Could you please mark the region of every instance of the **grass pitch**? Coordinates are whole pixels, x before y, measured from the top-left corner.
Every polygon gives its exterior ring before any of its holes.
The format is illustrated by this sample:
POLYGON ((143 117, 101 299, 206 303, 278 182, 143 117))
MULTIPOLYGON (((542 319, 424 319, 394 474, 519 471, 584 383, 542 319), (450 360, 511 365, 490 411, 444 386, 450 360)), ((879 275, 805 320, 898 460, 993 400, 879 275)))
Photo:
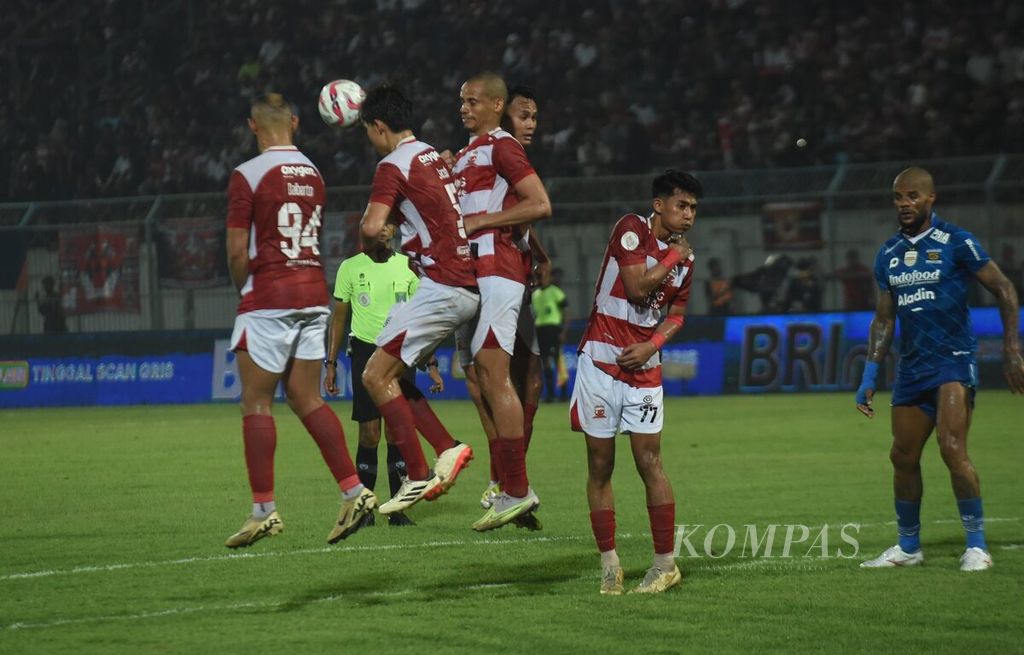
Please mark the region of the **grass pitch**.
MULTIPOLYGON (((223 540, 241 524, 249 508, 237 407, 229 405, 0 411, 0 473, 4 529, 0 535, 0 652, 211 653, 246 651, 293 653, 577 653, 739 651, 1020 652, 1024 630, 1024 496, 1021 479, 1023 400, 997 390, 981 393, 970 441, 972 457, 982 477, 988 539, 996 566, 989 572, 962 575, 957 569, 964 542, 948 478, 934 442, 926 449, 922 539, 927 561, 914 570, 861 571, 856 564, 893 544, 888 418, 884 397, 875 421, 859 417, 850 394, 669 399, 663 455, 678 498, 677 522, 706 526, 690 539, 700 557, 680 557, 685 583, 661 597, 599 597, 599 564, 588 522, 583 439, 568 431, 565 405, 542 406, 528 463, 532 482, 542 499, 543 532, 530 533, 510 527, 482 535, 470 531, 487 474, 487 451, 470 403, 437 403, 437 411, 456 436, 474 445, 478 458, 447 497, 412 509, 413 528, 391 528, 382 521, 333 547, 324 543, 337 511, 336 490, 314 444, 284 405, 278 406, 277 498, 286 531, 237 554, 222 547, 223 540), (742 557, 743 525, 830 525, 828 559, 807 540, 780 558, 781 527, 772 557, 742 557), (839 525, 861 523, 856 559, 834 558, 835 550, 852 551, 839 537, 839 525), (727 531, 720 528, 704 553, 707 526, 734 525, 738 543, 725 556, 727 531)), ((615 478, 620 551, 630 587, 638 582, 650 561, 651 547, 642 489, 623 438, 615 478)), ((354 450, 356 427, 346 420, 349 447, 354 450)), ((386 498, 386 476, 381 472, 377 489, 386 498)), ((349 407, 338 402, 339 416, 348 417, 349 407)))

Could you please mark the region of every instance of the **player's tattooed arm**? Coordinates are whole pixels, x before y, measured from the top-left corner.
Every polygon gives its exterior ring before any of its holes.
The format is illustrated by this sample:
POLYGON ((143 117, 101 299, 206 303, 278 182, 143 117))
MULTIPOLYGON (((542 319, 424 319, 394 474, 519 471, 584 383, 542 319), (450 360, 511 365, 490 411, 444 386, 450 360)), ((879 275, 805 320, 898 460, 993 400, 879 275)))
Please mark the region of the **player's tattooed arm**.
POLYGON ((231 278, 236 290, 240 291, 245 284, 249 274, 249 267, 250 261, 248 253, 249 237, 249 230, 240 228, 234 228, 228 227, 226 241, 228 265, 231 278))
POLYGON ((1018 336, 1019 332, 1019 300, 1012 282, 1006 277, 995 262, 990 261, 975 274, 979 282, 997 297, 1003 328, 1003 352, 1004 374, 1012 393, 1024 394, 1024 359, 1021 354, 1018 336))
POLYGON ((893 341, 896 317, 895 305, 891 293, 883 292, 879 294, 875 315, 870 325, 867 355, 868 362, 881 363, 887 355, 893 341))
POLYGON ((861 382, 856 395, 856 409, 868 418, 874 418, 874 411, 872 407, 876 384, 876 379, 879 365, 888 353, 894 336, 896 312, 894 303, 891 293, 884 292, 879 294, 875 315, 870 325, 867 356, 861 382))

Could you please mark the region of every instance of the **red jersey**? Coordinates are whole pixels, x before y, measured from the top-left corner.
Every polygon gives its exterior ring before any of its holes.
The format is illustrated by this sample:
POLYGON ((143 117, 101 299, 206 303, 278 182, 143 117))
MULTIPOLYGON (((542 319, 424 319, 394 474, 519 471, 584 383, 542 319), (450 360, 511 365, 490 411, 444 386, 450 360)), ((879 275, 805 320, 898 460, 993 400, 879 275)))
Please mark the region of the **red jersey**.
POLYGON ((370 201, 397 208, 401 218, 400 231, 403 252, 409 256, 411 265, 419 272, 436 282, 450 286, 475 287, 477 283, 457 198, 456 187, 450 171, 433 147, 410 136, 400 141, 396 149, 378 163, 371 190, 370 201))
POLYGON ((596 288, 594 305, 577 352, 588 354, 597 366, 614 378, 638 388, 659 386, 661 382, 660 353, 656 353, 640 369, 628 371, 616 365, 616 358, 626 346, 649 340, 662 320, 662 307, 685 307, 689 297, 692 281, 693 255, 677 264, 658 288, 649 294, 642 305, 629 302, 620 273, 620 267, 641 264, 650 269, 667 255, 668 244, 657 239, 652 230, 652 219, 630 214, 620 219, 615 226, 608 244, 596 288))
POLYGON ((328 305, 329 299, 325 276, 319 257, 319 235, 325 196, 324 183, 317 168, 295 146, 273 146, 234 169, 229 182, 227 227, 249 230, 249 275, 241 291, 238 313, 260 310, 294 309, 328 305))
MULTIPOLYGON (((509 133, 499 128, 475 138, 458 153, 453 171, 459 187, 459 200, 464 216, 486 213, 497 213, 519 201, 513 186, 535 172, 528 159, 522 145, 509 133)), ((525 284, 527 280, 522 251, 516 242, 525 231, 507 227, 475 232, 471 239, 476 252, 476 277, 499 276, 525 284)))

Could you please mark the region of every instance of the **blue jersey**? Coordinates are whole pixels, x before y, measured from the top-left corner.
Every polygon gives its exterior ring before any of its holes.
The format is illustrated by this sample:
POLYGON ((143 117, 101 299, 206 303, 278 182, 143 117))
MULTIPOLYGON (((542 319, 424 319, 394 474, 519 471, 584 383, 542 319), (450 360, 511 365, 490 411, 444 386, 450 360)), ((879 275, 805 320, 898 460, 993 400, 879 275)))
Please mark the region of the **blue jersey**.
POLYGON ((881 292, 890 293, 895 304, 901 333, 898 374, 900 378, 918 377, 940 368, 973 362, 977 346, 972 330, 967 300, 969 284, 973 275, 991 260, 972 234, 940 219, 933 213, 931 217, 931 228, 914 242, 901 234, 889 239, 879 251, 875 264, 875 276, 881 292))

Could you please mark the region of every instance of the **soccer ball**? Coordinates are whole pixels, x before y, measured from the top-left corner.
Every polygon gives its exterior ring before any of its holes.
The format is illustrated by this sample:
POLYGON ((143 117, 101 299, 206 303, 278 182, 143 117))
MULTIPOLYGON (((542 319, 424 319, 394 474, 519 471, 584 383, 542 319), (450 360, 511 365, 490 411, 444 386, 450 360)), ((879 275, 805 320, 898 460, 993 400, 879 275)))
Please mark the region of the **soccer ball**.
POLYGON ((348 80, 336 80, 324 85, 320 93, 318 107, 321 117, 328 126, 350 127, 358 122, 359 118, 361 105, 366 96, 365 91, 355 82, 348 80))

